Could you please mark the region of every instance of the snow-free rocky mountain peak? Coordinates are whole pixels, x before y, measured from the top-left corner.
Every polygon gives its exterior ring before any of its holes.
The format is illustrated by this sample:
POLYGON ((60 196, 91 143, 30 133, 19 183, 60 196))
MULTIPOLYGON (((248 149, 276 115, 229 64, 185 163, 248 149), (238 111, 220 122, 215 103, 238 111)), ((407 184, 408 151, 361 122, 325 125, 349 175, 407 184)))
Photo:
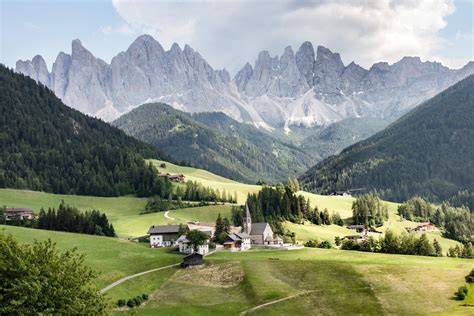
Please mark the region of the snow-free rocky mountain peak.
POLYGON ((232 80, 226 70, 214 70, 198 52, 186 44, 183 49, 177 44, 173 44, 169 50, 165 50, 159 42, 149 35, 142 35, 135 40, 125 52, 121 52, 113 58, 110 64, 96 57, 77 40, 72 41, 71 55, 60 51, 50 73, 42 56, 36 56, 31 60, 17 62, 16 70, 48 86, 68 105, 88 114, 111 120, 146 102, 163 102, 186 112, 209 112, 220 111, 239 121, 249 122, 266 128, 279 127, 326 125, 354 117, 378 117, 391 120, 398 117, 418 104, 474 72, 474 63, 470 62, 462 69, 450 69, 436 62, 423 62, 417 57, 405 57, 392 65, 384 62, 376 63, 367 70, 352 62, 345 67, 339 55, 320 45, 315 50, 310 42, 304 42, 295 53, 289 45, 280 56, 271 56, 267 50, 259 53, 254 65, 247 62, 232 80))

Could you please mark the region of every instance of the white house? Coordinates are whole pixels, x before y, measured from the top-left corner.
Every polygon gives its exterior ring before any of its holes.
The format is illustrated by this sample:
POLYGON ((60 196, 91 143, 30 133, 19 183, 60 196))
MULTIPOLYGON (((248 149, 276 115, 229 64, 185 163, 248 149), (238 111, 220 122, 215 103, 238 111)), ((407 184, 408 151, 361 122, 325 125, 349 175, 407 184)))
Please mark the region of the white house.
POLYGON ((180 225, 166 225, 156 226, 154 225, 149 228, 148 233, 150 236, 150 245, 152 248, 161 247, 170 247, 175 245, 177 240, 179 237, 179 231, 180 225))
POLYGON ((245 251, 250 249, 251 247, 251 239, 249 235, 245 233, 229 233, 225 239, 223 244, 225 249, 227 249, 231 251, 245 251))
MULTIPOLYGON (((190 241, 187 239, 185 235, 183 235, 178 238, 176 242, 179 248, 179 252, 186 254, 190 254, 194 253, 194 250, 192 246, 190 241)), ((209 243, 207 239, 206 242, 202 245, 198 246, 198 250, 197 253, 204 255, 208 253, 209 253, 209 243)))

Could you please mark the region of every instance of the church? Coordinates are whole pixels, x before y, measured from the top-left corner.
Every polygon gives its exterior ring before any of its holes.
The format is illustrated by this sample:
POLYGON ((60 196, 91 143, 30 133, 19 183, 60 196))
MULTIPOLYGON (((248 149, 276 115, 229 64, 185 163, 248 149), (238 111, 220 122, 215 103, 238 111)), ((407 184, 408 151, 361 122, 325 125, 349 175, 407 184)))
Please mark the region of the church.
POLYGON ((243 233, 249 234, 252 244, 263 245, 274 245, 274 235, 271 227, 268 223, 264 222, 258 223, 252 223, 252 221, 248 205, 246 205, 246 213, 244 218, 243 227, 243 233))

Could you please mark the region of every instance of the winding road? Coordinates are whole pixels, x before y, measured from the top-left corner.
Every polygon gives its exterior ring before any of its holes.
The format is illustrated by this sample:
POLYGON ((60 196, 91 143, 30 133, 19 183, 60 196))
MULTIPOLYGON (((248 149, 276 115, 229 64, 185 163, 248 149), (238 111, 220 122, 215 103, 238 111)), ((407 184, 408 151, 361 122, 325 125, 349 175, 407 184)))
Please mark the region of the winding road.
POLYGON ((181 265, 179 264, 181 263, 178 263, 150 270, 149 270, 132 275, 125 277, 112 283, 100 290, 101 295, 102 294, 106 292, 116 286, 130 279, 149 273, 165 269, 177 266, 181 265))
POLYGON ((175 218, 169 216, 169 211, 167 211, 164 213, 164 217, 167 219, 171 220, 175 220, 175 218))
MULTIPOLYGON (((127 276, 112 283, 100 290, 101 295, 102 294, 106 292, 116 286, 131 279, 142 275, 161 270, 173 267, 178 266, 182 263, 180 262, 175 264, 174 264, 149 270, 127 276)), ((205 256, 207 256, 211 255, 217 251, 218 250, 214 250, 204 255, 205 256)))
POLYGON ((312 290, 308 291, 306 291, 293 295, 279 299, 272 301, 259 305, 247 310, 240 313, 240 315, 245 315, 248 313, 250 313, 264 307, 274 304, 291 299, 299 296, 313 292, 316 292, 312 290))

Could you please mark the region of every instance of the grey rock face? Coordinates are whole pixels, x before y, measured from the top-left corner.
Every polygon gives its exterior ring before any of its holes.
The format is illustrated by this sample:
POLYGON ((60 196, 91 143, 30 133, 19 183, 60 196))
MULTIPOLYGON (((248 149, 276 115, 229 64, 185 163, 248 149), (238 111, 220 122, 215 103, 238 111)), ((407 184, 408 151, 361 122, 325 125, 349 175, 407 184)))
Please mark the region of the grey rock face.
POLYGON ((298 69, 303 76, 306 80, 308 86, 313 86, 313 71, 315 60, 315 55, 313 47, 311 42, 307 41, 302 44, 295 55, 295 59, 298 69))
POLYGON ((51 87, 50 82, 50 76, 48 71, 47 66, 44 60, 41 55, 36 55, 30 62, 29 60, 25 61, 19 60, 16 64, 16 69, 17 71, 26 75, 43 84, 48 87, 51 87))
POLYGON ((405 57, 393 65, 383 62, 374 64, 370 69, 364 69, 353 62, 345 67, 339 54, 319 45, 315 51, 311 42, 304 42, 294 54, 292 47, 286 47, 281 57, 271 56, 269 52, 263 51, 259 54, 253 67, 247 62, 232 80, 227 70, 214 70, 200 54, 186 44, 183 49, 175 42, 167 52, 152 36, 144 35, 137 38, 126 51, 120 53, 108 64, 84 48, 79 40, 73 40, 71 55, 60 52, 49 73, 46 64, 41 56, 36 56, 30 61, 17 61, 16 70, 48 86, 67 104, 86 113, 111 120, 145 102, 156 101, 168 103, 178 109, 190 112, 221 111, 240 121, 248 121, 263 127, 276 127, 296 125, 310 126, 320 124, 327 125, 349 117, 368 116, 386 118, 396 118, 423 101, 474 72, 474 62, 469 63, 462 69, 454 70, 433 62, 422 62, 418 57, 405 57))

